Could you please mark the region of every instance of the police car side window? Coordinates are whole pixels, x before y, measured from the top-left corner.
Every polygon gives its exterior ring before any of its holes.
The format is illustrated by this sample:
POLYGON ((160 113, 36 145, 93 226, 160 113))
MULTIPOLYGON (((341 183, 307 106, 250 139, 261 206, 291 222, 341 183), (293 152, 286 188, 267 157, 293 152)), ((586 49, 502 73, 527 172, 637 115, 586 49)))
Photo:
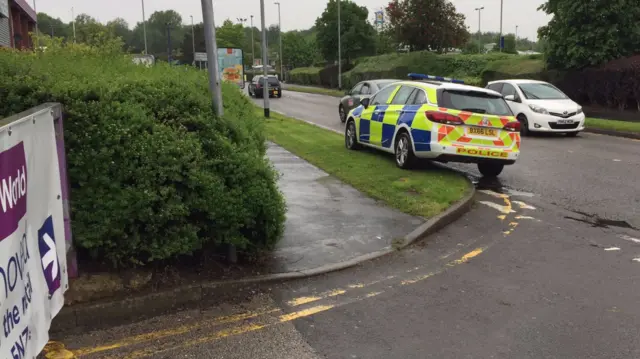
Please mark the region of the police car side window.
POLYGON ((395 86, 391 85, 386 87, 381 90, 375 95, 374 96, 371 101, 371 105, 386 104, 388 103, 388 100, 390 96, 396 88, 398 86, 395 86))
POLYGON ((415 89, 411 87, 407 86, 401 86, 401 87, 396 94, 393 99, 391 103, 391 104, 398 105, 402 105, 406 104, 411 97, 415 89))
POLYGON ((418 89, 417 88, 412 97, 412 99, 410 99, 410 104, 423 104, 427 102, 425 92, 422 90, 418 89))

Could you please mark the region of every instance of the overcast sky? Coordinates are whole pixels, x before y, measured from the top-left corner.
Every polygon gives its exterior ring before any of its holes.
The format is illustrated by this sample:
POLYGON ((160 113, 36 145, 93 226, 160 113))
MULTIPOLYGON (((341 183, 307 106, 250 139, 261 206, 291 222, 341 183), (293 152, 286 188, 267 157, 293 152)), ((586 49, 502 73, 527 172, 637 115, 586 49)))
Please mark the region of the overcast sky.
MULTIPOLYGON (((68 22, 72 19, 72 6, 76 14, 85 13, 97 18, 103 23, 117 17, 121 17, 128 21, 131 27, 142 19, 141 2, 137 0, 112 0, 108 1, 90 0, 36 0, 37 12, 44 12, 68 22)), ((519 37, 537 38, 537 28, 548 23, 549 17, 545 14, 535 10, 545 0, 504 0, 503 31, 507 33, 514 33, 517 24, 519 37)), ((305 29, 311 27, 325 8, 326 0, 280 0, 282 8, 282 30, 305 29)), ((482 13, 482 31, 498 31, 500 20, 500 0, 451 0, 459 11, 466 15, 471 32, 478 31, 478 13, 475 8, 484 6, 482 13)), ((234 20, 239 17, 248 18, 254 14, 254 26, 260 26, 260 0, 213 0, 216 25, 228 18, 234 20)), ((189 23, 191 15, 196 23, 202 20, 201 2, 197 0, 145 0, 145 6, 147 18, 153 11, 172 9, 181 14, 185 23, 189 23)), ((265 0, 265 13, 267 25, 278 23, 277 6, 273 4, 273 0, 265 0)), ((373 21, 373 11, 380 9, 390 1, 382 0, 355 0, 359 5, 368 7, 373 21)), ((26 0, 31 3, 35 0, 26 0)))

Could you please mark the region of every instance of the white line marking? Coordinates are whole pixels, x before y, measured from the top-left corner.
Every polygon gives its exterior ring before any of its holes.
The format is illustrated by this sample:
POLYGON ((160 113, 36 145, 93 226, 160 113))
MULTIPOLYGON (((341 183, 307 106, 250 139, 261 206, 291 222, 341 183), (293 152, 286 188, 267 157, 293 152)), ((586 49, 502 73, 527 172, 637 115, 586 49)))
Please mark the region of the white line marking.
POLYGON ((639 262, 640 262, 640 258, 636 258, 632 259, 632 261, 639 262))
POLYGON ((515 213, 515 211, 505 206, 500 205, 492 202, 486 201, 480 201, 478 202, 487 206, 497 210, 501 212, 502 213, 515 213))
POLYGON ((620 235, 619 237, 625 240, 640 244, 640 239, 639 239, 625 235, 620 235))
POLYGON ((519 216, 514 217, 517 219, 531 219, 531 220, 535 219, 534 217, 526 216, 519 215, 519 216))
POLYGON ((606 248, 603 250, 608 251, 617 251, 621 249, 617 247, 609 247, 611 248, 606 248))
POLYGON ((525 203, 520 201, 511 201, 514 203, 518 204, 521 209, 526 209, 535 210, 536 208, 525 203))
POLYGON ((621 162, 621 160, 619 159, 613 159, 614 162, 621 162))

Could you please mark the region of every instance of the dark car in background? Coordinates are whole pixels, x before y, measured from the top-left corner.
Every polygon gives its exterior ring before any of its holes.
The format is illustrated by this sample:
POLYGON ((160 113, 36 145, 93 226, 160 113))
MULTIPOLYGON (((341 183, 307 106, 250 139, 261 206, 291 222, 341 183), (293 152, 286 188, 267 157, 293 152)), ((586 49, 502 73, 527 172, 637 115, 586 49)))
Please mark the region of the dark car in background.
MULTIPOLYGON (((264 96, 265 80, 265 75, 255 75, 249 85, 248 90, 249 95, 253 97, 260 98, 264 96)), ((268 75, 268 81, 269 97, 275 97, 282 98, 282 88, 279 79, 274 75, 268 75)))
POLYGON ((360 105, 361 99, 372 95, 382 88, 390 84, 401 81, 402 80, 388 79, 379 79, 377 80, 371 80, 363 81, 358 83, 340 99, 339 108, 339 114, 341 122, 345 123, 348 113, 353 109, 360 105))

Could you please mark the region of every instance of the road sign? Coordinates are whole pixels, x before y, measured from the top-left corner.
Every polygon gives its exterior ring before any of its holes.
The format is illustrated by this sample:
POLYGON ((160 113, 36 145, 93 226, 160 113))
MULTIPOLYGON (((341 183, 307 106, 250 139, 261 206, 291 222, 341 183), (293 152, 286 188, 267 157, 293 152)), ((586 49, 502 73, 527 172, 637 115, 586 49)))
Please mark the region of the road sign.
POLYGON ((206 52, 195 52, 194 60, 197 61, 203 62, 207 62, 207 56, 206 52))
POLYGON ((375 23, 378 25, 382 25, 384 22, 384 12, 381 10, 375 12, 375 23))

